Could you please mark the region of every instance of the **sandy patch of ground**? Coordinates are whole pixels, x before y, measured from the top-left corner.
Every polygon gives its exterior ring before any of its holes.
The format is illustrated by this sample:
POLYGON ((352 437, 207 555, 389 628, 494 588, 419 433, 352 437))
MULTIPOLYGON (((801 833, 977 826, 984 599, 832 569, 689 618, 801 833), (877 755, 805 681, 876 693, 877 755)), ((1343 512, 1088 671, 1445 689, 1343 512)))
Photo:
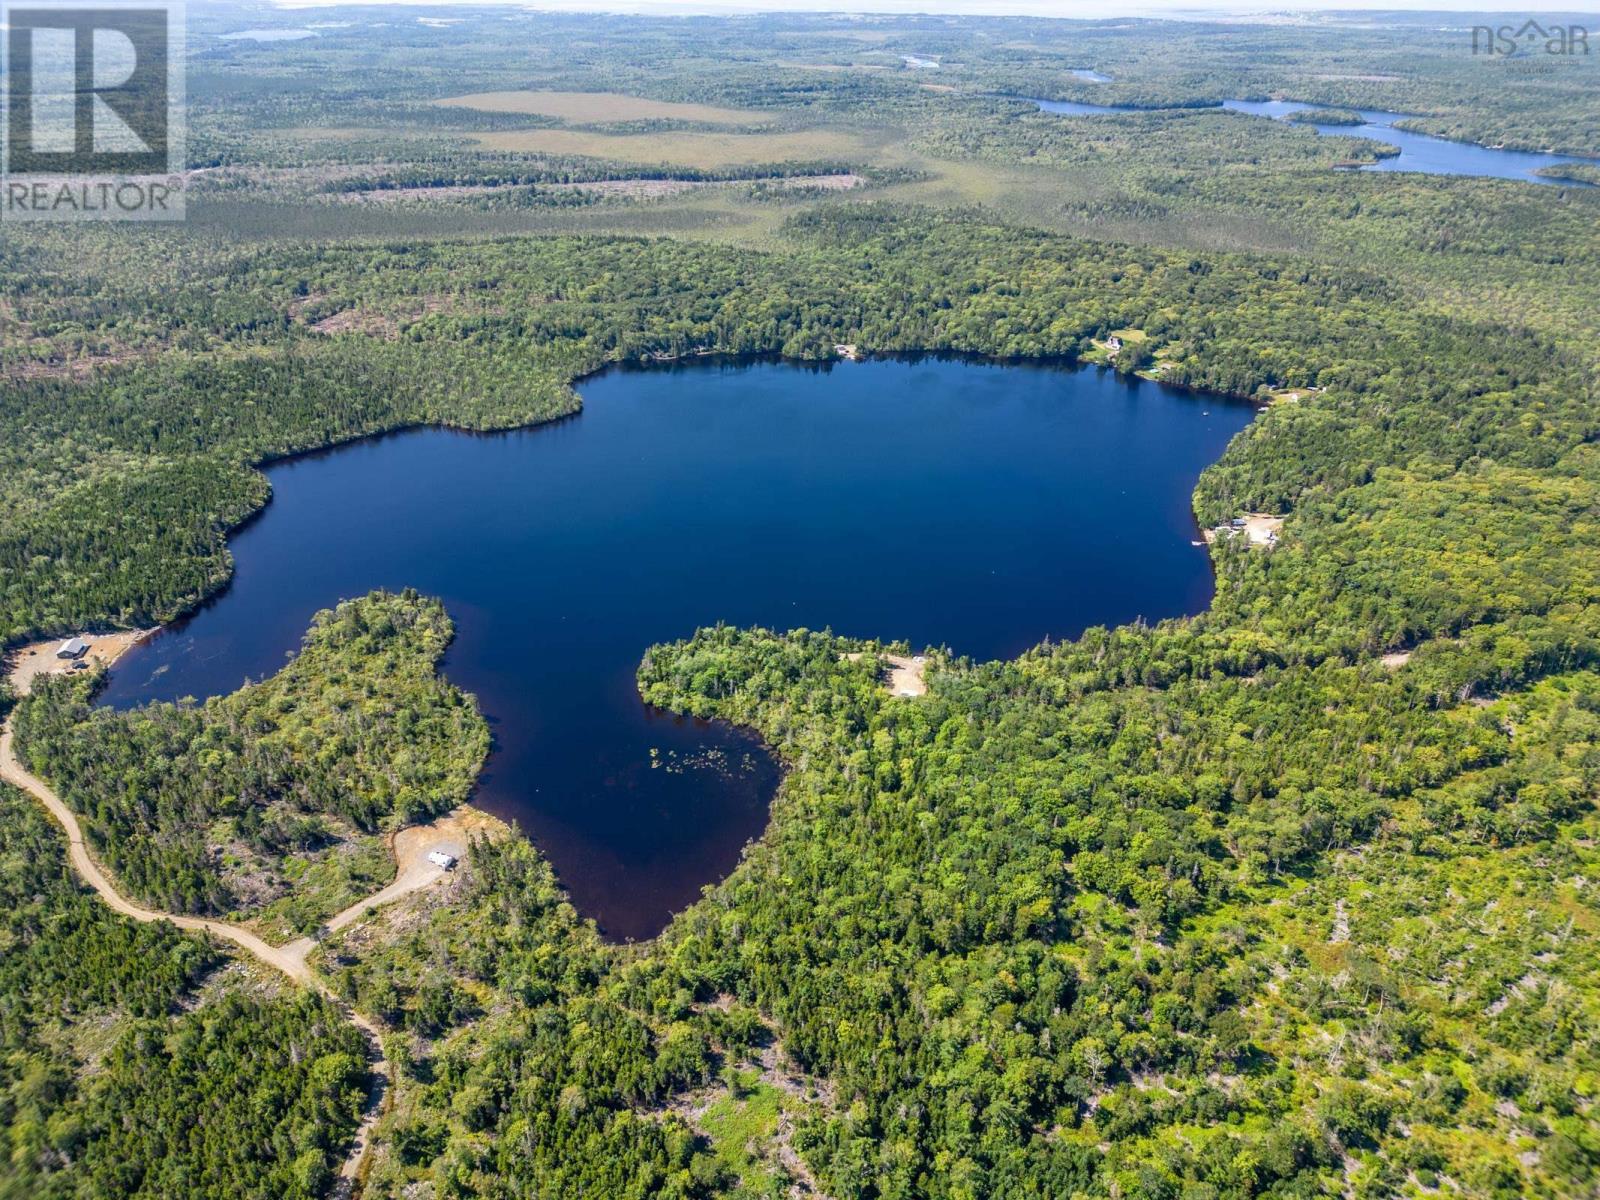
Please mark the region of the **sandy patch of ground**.
POLYGON ((1408 663, 1412 656, 1412 651, 1402 651, 1385 654, 1380 659, 1381 664, 1387 669, 1396 670, 1408 663))
POLYGON ((351 308, 343 310, 311 323, 308 327, 315 332, 326 335, 349 333, 359 333, 391 340, 399 334, 399 322, 389 315, 351 308))
POLYGON ((779 162, 861 158, 862 141, 846 132, 822 131, 753 134, 690 132, 640 135, 611 135, 568 129, 549 129, 476 134, 474 140, 485 148, 508 152, 590 156, 639 163, 668 163, 702 167, 779 162))
POLYGON ((1242 525, 1224 525, 1204 531, 1204 541, 1209 543, 1243 534, 1249 544, 1271 547, 1277 545, 1285 517, 1262 513, 1251 513, 1244 516, 1242 525))
MULTIPOLYGON (((6 661, 10 680, 16 693, 23 696, 30 691, 33 679, 44 674, 66 674, 73 670, 74 660, 57 659, 56 651, 67 638, 58 638, 21 647, 9 654, 6 661)), ((97 666, 108 668, 128 650, 150 635, 154 629, 103 634, 77 634, 90 646, 81 660, 97 666)))
MULTIPOLYGON (((925 695, 927 691, 925 673, 928 661, 925 655, 906 656, 887 655, 882 657, 889 666, 886 682, 889 689, 894 695, 907 698, 925 695)), ((863 657, 863 652, 848 652, 842 656, 846 661, 857 662, 863 657)))
POLYGON ((609 92, 499 91, 464 95, 436 101, 440 106, 463 108, 487 112, 538 115, 579 123, 594 123, 665 119, 720 124, 740 124, 769 119, 764 113, 699 104, 662 101, 609 92))
POLYGON ((926 694, 927 686, 924 675, 927 662, 925 655, 914 656, 887 656, 886 661, 890 664, 889 685, 892 694, 901 697, 918 697, 926 694))
POLYGON ((1246 536, 1252 544, 1269 545, 1275 543, 1284 522, 1284 517, 1258 513, 1247 514, 1244 528, 1246 536))
POLYGON ((444 852, 459 862, 464 859, 473 838, 496 836, 506 829, 501 821, 468 805, 463 805, 432 822, 408 827, 391 836, 390 849, 396 860, 396 878, 391 884, 328 919, 323 928, 325 934, 336 932, 388 904, 431 885, 447 876, 451 870, 430 861, 427 856, 434 851, 444 852))

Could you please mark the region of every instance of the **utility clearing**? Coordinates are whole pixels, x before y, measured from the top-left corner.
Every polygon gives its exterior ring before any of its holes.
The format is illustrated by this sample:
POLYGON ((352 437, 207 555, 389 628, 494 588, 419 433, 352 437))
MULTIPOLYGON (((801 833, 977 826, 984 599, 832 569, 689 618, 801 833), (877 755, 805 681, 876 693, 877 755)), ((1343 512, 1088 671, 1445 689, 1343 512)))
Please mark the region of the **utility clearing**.
MULTIPOLYGON (((928 660, 925 655, 882 655, 882 660, 888 667, 885 681, 890 692, 898 697, 911 698, 925 695, 928 690, 925 677, 928 660)), ((845 653, 844 660, 858 662, 863 656, 863 651, 845 653)))

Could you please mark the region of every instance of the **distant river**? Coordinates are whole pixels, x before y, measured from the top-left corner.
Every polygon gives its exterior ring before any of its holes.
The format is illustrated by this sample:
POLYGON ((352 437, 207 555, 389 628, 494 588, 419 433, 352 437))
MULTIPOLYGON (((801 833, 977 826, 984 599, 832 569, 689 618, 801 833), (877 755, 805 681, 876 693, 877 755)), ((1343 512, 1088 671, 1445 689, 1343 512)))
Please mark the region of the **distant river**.
MULTIPOLYGON (((1573 187, 1586 185, 1568 180, 1546 178, 1533 174, 1539 168, 1565 164, 1594 163, 1598 160, 1563 155, 1499 149, 1402 130, 1394 127, 1406 115, 1376 110, 1348 110, 1358 112, 1366 123, 1359 125, 1311 125, 1319 134, 1362 137, 1397 147, 1400 153, 1359 169, 1374 171, 1397 171, 1502 178, 1573 187)), ((1255 101, 1229 100, 1221 106, 1226 110, 1279 119, 1298 111, 1314 110, 1317 106, 1288 101, 1255 101)), ((1043 111, 1067 115, 1088 115, 1151 111, 1131 106, 1098 105, 1063 101, 1031 100, 1043 111)))
POLYGON ((718 621, 902 640, 983 659, 1014 655, 1048 637, 1072 637, 1088 626, 1195 613, 1209 602, 1213 580, 1189 508, 1196 476, 1252 418, 1251 407, 1086 369, 925 359, 873 361, 818 369, 771 362, 706 361, 670 368, 612 369, 581 384, 584 412, 554 425, 501 435, 413 430, 283 462, 268 469, 274 500, 231 540, 236 577, 217 599, 119 662, 104 699, 115 706, 220 694, 279 669, 317 610, 376 588, 414 587, 443 599, 459 630, 443 666, 448 678, 478 696, 496 743, 474 802, 518 824, 551 859, 577 906, 614 938, 647 938, 735 865, 744 844, 761 833, 780 771, 756 737, 724 725, 683 720, 645 707, 633 679, 644 649, 718 621))

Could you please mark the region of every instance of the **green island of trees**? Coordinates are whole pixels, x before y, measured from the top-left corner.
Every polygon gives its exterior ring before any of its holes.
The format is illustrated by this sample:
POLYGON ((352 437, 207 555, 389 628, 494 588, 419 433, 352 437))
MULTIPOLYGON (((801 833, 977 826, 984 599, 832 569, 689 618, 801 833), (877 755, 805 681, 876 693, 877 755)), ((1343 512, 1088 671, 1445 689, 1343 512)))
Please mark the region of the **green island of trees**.
POLYGON ((1343 109, 1301 109, 1288 113, 1284 119, 1290 122, 1334 126, 1358 126, 1366 123, 1366 119, 1359 113, 1343 109))

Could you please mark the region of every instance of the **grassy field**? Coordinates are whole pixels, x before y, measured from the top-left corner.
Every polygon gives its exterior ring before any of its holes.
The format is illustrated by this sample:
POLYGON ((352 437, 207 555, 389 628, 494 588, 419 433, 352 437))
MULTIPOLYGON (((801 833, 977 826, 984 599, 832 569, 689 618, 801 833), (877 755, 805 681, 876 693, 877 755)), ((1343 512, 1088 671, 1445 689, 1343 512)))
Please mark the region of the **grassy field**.
POLYGON ((489 112, 540 115, 576 123, 598 123, 643 120, 674 120, 720 124, 741 124, 765 119, 763 113, 699 104, 661 101, 609 92, 497 91, 464 95, 437 101, 441 105, 489 112))
POLYGON ((573 130, 555 129, 477 134, 475 140, 485 148, 501 151, 593 156, 633 163, 662 163, 705 168, 756 163, 799 162, 832 159, 859 159, 864 152, 863 139, 846 132, 825 130, 763 134, 678 132, 642 135, 610 135, 573 130))

